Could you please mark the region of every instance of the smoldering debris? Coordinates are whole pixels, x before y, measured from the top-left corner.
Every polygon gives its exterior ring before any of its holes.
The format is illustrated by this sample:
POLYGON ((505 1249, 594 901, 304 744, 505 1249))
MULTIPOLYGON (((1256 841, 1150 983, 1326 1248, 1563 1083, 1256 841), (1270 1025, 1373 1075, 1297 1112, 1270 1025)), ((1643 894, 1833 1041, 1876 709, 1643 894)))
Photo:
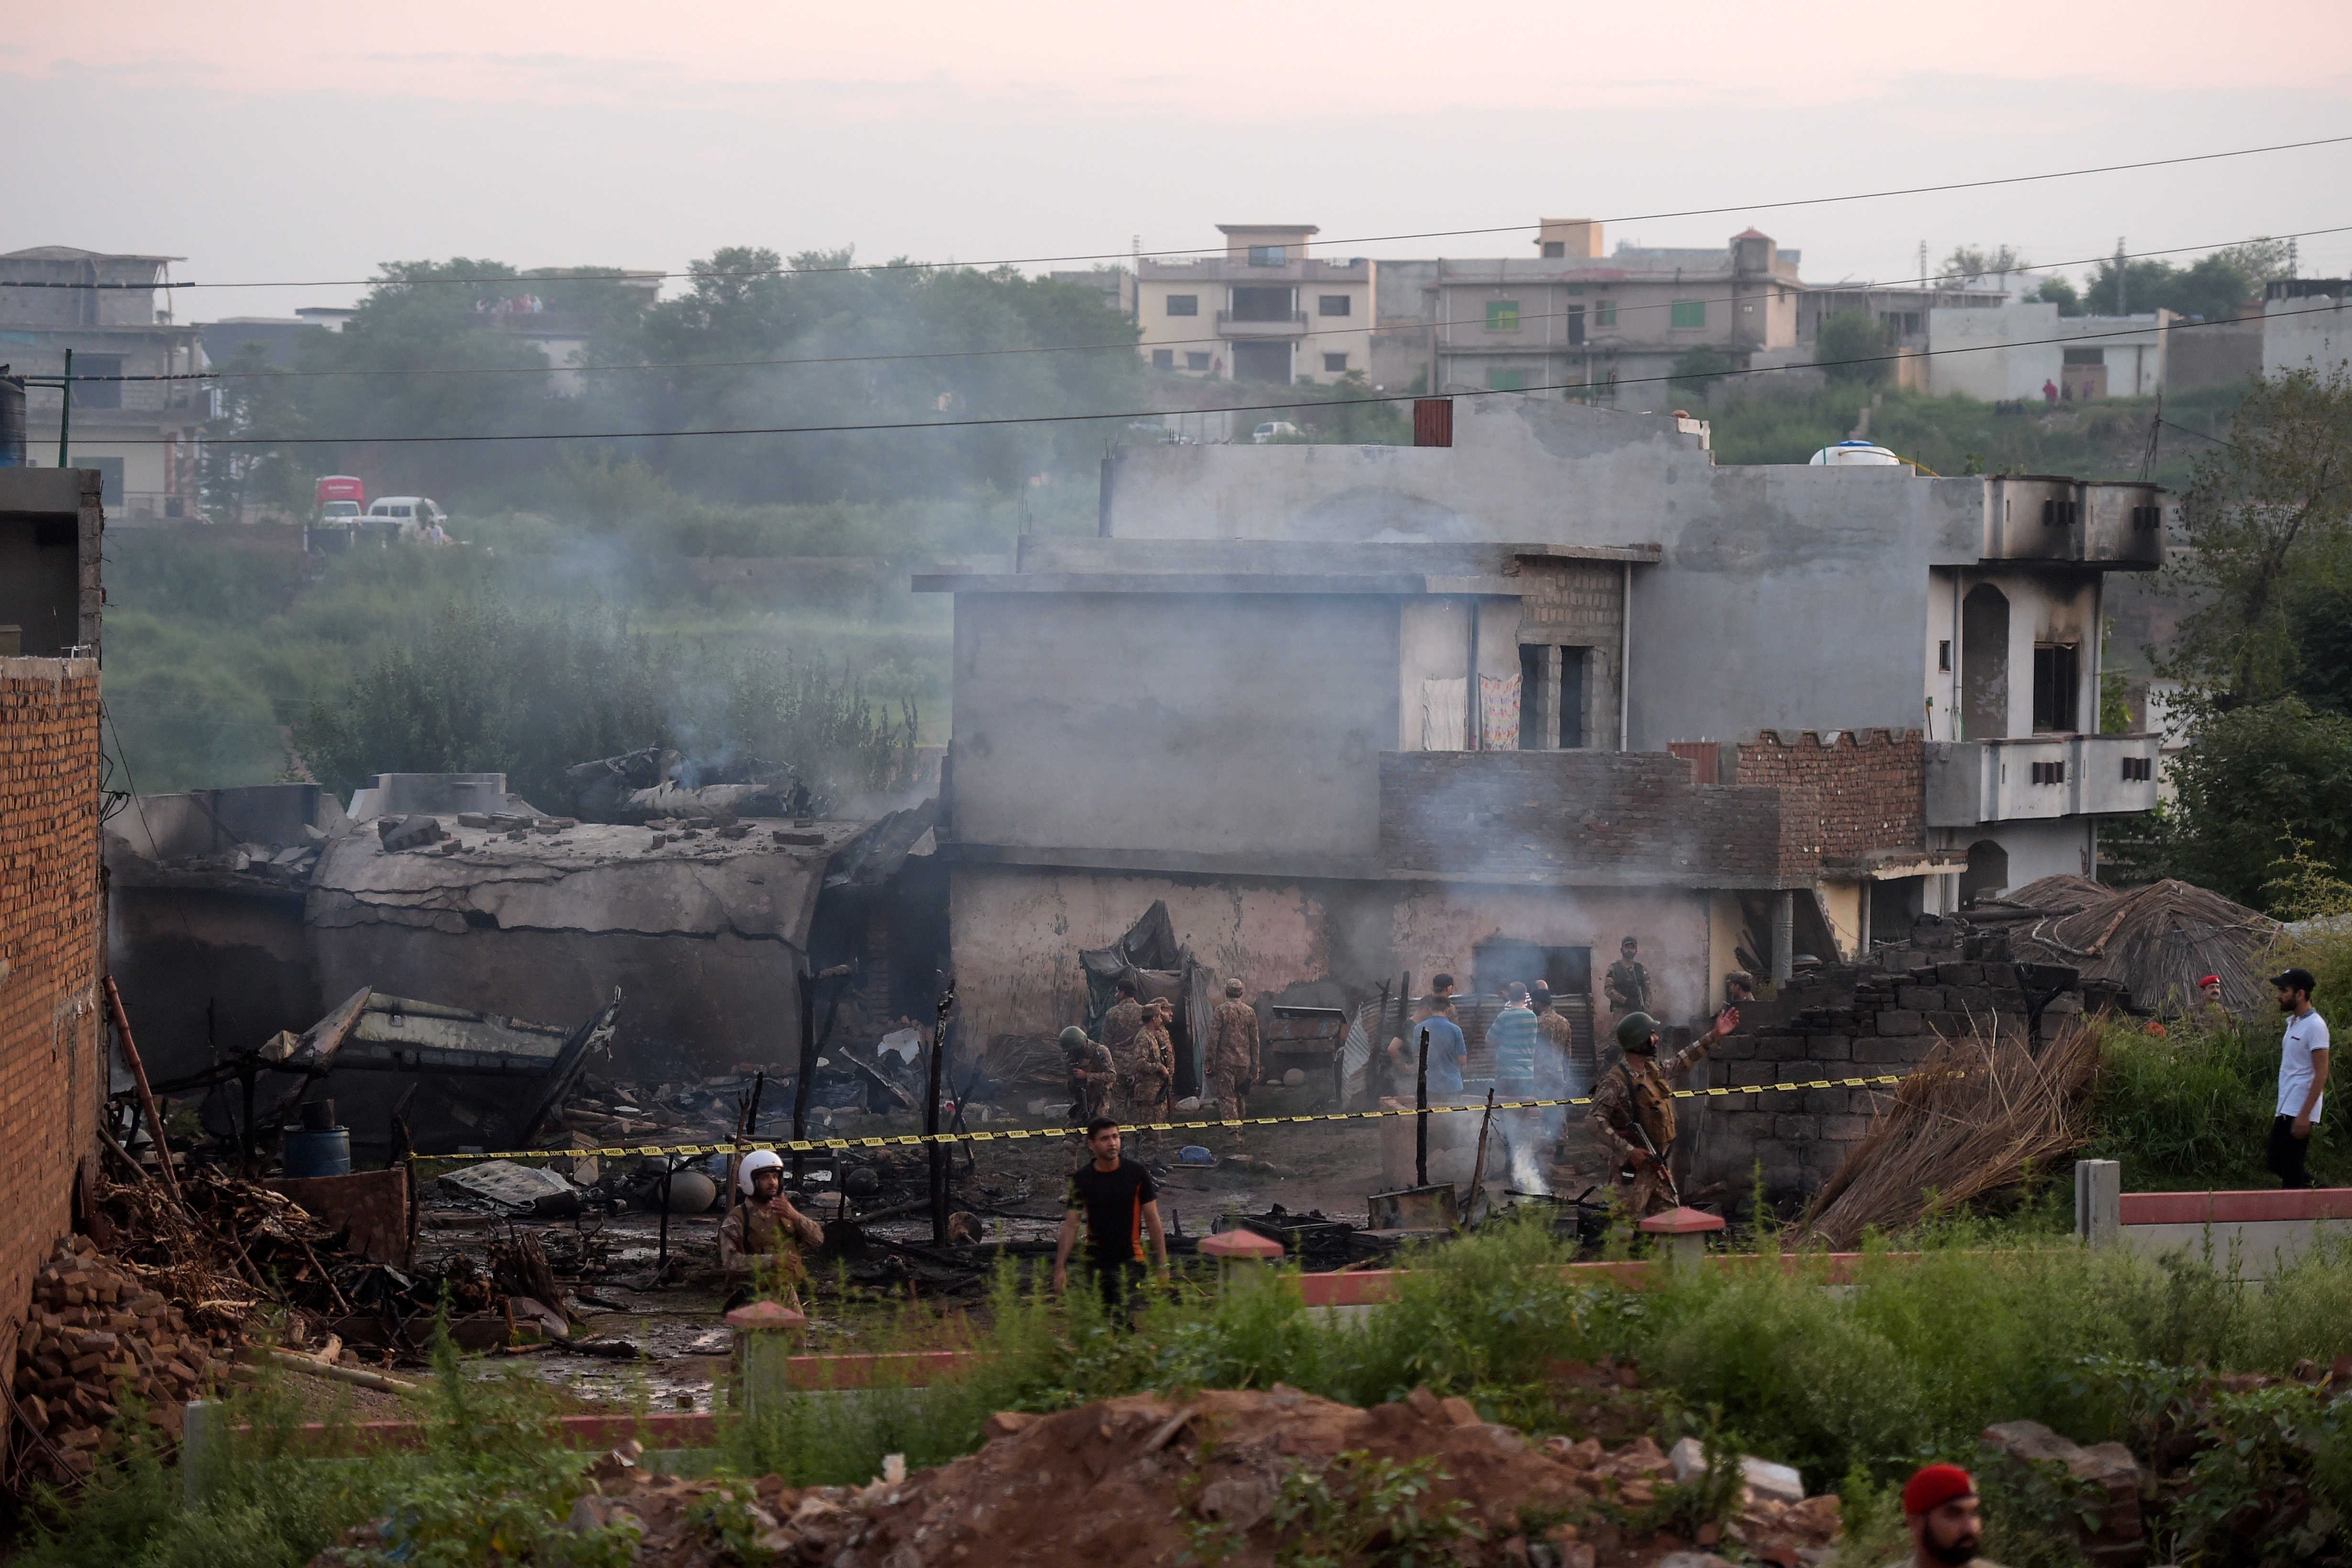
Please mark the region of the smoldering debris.
POLYGON ((574 806, 583 820, 613 825, 640 825, 665 818, 684 821, 749 817, 809 818, 821 814, 828 803, 814 795, 796 766, 754 756, 731 756, 701 764, 691 763, 677 750, 650 747, 635 752, 575 764, 565 772, 574 789, 574 806))

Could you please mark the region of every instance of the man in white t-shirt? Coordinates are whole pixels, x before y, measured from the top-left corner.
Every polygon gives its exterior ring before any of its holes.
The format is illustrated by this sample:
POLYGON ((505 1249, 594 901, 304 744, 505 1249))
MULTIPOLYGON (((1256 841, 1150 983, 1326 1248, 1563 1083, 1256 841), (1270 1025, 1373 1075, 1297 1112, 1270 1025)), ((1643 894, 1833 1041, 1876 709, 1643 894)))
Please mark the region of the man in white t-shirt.
POLYGON ((2289 1016, 2283 1041, 2275 1115, 2270 1138, 2267 1163, 2287 1189, 2308 1188, 2312 1184, 2306 1166, 2309 1140, 2320 1116, 2330 1059, 2328 1026, 2310 1003, 2316 980, 2308 970, 2292 967, 2273 977, 2281 1011, 2289 1016))

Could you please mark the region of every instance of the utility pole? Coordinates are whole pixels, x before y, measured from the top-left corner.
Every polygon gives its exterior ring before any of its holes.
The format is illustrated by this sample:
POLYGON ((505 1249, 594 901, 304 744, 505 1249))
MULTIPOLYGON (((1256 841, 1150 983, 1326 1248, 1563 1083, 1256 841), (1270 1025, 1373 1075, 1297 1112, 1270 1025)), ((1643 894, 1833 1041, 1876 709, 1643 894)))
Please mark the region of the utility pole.
POLYGON ((1919 272, 1921 286, 1925 289, 1930 281, 1928 272, 1928 246, 1927 241, 1923 239, 1918 244, 1918 254, 1919 272))
POLYGON ((62 469, 68 466, 73 351, 68 348, 64 351, 64 369, 60 385, 61 395, 60 431, 58 467, 62 469))
POLYGON ((2125 237, 2119 235, 2114 262, 2116 300, 2116 313, 2120 316, 2128 314, 2126 297, 2126 253, 2125 237))

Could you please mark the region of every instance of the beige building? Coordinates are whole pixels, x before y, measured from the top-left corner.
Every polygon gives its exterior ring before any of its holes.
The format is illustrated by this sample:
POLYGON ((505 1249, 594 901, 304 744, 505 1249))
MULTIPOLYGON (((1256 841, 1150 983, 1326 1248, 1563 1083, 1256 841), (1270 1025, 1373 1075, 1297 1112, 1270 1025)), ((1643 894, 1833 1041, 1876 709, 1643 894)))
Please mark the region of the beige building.
MULTIPOLYGON (((63 374, 67 350, 72 351, 74 377, 68 466, 100 472, 110 520, 196 517, 198 439, 214 405, 210 387, 192 380, 115 380, 111 377, 184 375, 204 368, 195 327, 173 324, 167 296, 159 291, 173 257, 107 254, 63 247, 37 247, 0 255, 0 360, 15 375, 54 378, 63 374)), ((57 463, 62 397, 55 387, 34 386, 27 396, 28 457, 37 467, 57 463)))
POLYGON ((1670 396, 1663 382, 1694 349, 1717 350, 1732 369, 1804 361, 1811 353, 1800 347, 1799 252, 1780 250, 1771 237, 1750 228, 1718 249, 1662 249, 1622 246, 1604 256, 1601 224, 1582 219, 1547 219, 1539 223, 1535 258, 1423 262, 1421 298, 1383 321, 1384 362, 1402 363, 1414 336, 1429 389, 1439 393, 1560 388, 1612 405, 1623 382, 1634 406, 1659 405, 1670 396))
POLYGON ((1227 242, 1224 255, 1181 260, 1140 260, 1137 279, 1141 352, 1155 368, 1213 379, 1283 384, 1337 381, 1349 373, 1370 373, 1374 316, 1375 263, 1362 257, 1338 261, 1311 257, 1308 243, 1318 228, 1311 225, 1218 225, 1227 242))

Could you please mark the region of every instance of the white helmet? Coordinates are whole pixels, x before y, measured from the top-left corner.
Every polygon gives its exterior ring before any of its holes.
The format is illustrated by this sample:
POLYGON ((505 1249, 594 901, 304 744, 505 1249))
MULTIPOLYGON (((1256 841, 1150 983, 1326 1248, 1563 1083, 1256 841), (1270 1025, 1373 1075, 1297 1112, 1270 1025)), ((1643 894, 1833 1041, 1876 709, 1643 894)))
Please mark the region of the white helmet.
POLYGON ((749 1195, 754 1191, 753 1179, 757 1172, 765 1169, 781 1167, 783 1163, 775 1152, 768 1150, 757 1150, 745 1156, 739 1165, 737 1176, 740 1191, 749 1195))

